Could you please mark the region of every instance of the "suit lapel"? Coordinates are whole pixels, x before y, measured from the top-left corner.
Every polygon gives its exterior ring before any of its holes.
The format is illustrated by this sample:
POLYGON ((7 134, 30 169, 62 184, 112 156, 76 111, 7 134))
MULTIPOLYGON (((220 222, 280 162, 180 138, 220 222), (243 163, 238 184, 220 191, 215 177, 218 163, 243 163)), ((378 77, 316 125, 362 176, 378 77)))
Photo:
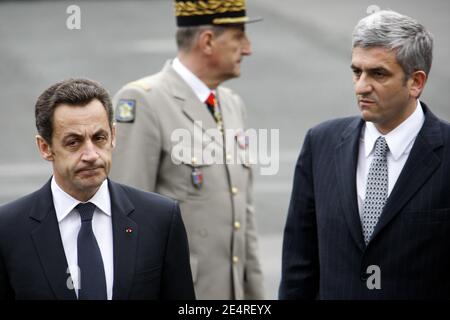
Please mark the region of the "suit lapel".
POLYGON ((201 120, 201 127, 204 132, 209 129, 217 129, 217 125, 211 115, 207 109, 207 107, 196 98, 194 99, 190 97, 182 101, 181 106, 184 113, 189 119, 197 125, 201 120))
POLYGON ((439 166, 441 161, 435 150, 443 145, 442 133, 440 128, 439 121, 428 109, 425 104, 421 103, 424 107, 425 117, 425 122, 416 139, 410 154, 400 175, 389 197, 371 238, 375 238, 380 232, 400 211, 406 204, 430 177, 439 166))
POLYGON ((113 233, 114 269, 113 300, 120 300, 128 299, 133 281, 137 251, 138 235, 138 225, 128 215, 134 211, 134 207, 127 196, 118 184, 108 180, 111 201, 112 219, 113 233))
POLYGON ((204 103, 200 101, 188 84, 179 76, 168 62, 163 70, 164 74, 168 78, 167 83, 171 84, 169 89, 176 103, 179 104, 180 108, 187 118, 194 123, 194 125, 201 129, 204 134, 221 145, 223 145, 222 141, 217 139, 211 134, 206 131, 212 129, 217 130, 217 125, 204 103))
POLYGON ((343 208, 345 218, 352 236, 359 248, 363 251, 365 247, 357 202, 356 179, 356 173, 359 145, 360 132, 364 122, 359 118, 355 118, 343 133, 341 142, 336 148, 335 155, 336 175, 338 182, 339 189, 341 194, 340 200, 343 208))
POLYGON ((39 192, 34 211, 30 214, 30 218, 40 223, 31 233, 32 238, 38 255, 45 274, 52 289, 57 299, 70 300, 76 299, 76 295, 74 290, 69 289, 68 280, 70 276, 62 242, 55 210, 49 181, 39 192))
POLYGON ((186 116, 192 121, 201 121, 204 130, 214 128, 218 128, 213 118, 208 110, 206 105, 198 99, 193 90, 189 86, 176 72, 170 65, 166 65, 164 69, 165 76, 168 78, 167 82, 171 84, 170 89, 172 94, 174 98, 178 100, 181 107, 186 116))

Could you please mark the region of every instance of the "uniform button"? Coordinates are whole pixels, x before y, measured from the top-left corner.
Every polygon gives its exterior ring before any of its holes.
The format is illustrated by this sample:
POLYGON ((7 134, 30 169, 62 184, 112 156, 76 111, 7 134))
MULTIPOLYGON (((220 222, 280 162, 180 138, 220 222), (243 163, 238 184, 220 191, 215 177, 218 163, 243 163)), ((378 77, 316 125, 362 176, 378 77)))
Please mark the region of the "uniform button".
POLYGON ((234 196, 235 195, 238 193, 238 188, 234 187, 231 188, 231 192, 234 196))
POLYGON ((230 153, 227 153, 226 158, 227 162, 230 162, 232 158, 230 153))
POLYGON ((239 230, 241 226, 240 222, 239 221, 235 221, 234 224, 234 228, 237 230, 239 230))
POLYGON ((193 163, 191 164, 196 164, 197 162, 197 161, 196 157, 192 157, 191 162, 193 163))
POLYGON ((234 264, 235 264, 239 262, 239 257, 237 256, 233 256, 232 260, 234 264))

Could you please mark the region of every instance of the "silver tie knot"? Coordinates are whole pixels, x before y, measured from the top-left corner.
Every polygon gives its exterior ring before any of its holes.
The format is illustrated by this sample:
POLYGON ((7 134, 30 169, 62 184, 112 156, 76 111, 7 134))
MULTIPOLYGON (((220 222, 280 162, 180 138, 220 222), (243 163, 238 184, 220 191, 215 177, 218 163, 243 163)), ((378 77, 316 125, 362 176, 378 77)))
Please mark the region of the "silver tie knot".
POLYGON ((389 148, 385 139, 383 136, 379 136, 381 137, 378 137, 375 144, 375 148, 374 157, 381 158, 386 158, 389 148))

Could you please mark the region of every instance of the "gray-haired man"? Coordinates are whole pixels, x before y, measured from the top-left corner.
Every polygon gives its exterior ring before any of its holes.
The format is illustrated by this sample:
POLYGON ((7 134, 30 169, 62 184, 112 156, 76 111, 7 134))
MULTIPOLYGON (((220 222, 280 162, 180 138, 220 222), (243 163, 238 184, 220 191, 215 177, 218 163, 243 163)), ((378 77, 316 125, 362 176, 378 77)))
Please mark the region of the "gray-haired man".
POLYGON ((127 84, 115 96, 114 101, 116 114, 118 147, 113 156, 112 178, 144 190, 156 192, 179 201, 189 240, 190 260, 195 290, 197 299, 264 299, 263 277, 259 258, 255 211, 253 203, 253 173, 249 162, 244 157, 249 148, 244 134, 245 126, 245 107, 242 99, 233 91, 222 86, 224 81, 240 76, 242 59, 252 54, 252 48, 244 26, 250 19, 246 13, 245 0, 195 1, 175 0, 176 11, 178 56, 167 63, 161 72, 127 84), (214 149, 217 161, 207 161, 210 149, 214 149), (177 137, 183 131, 182 137, 188 136, 185 140, 177 137))
POLYGON ((353 82, 361 116, 330 121, 312 128, 307 134, 297 163, 291 201, 284 235, 282 277, 279 294, 282 299, 413 299, 450 298, 450 281, 447 275, 450 265, 450 196, 450 125, 434 116, 426 105, 418 99, 423 90, 431 67, 433 42, 431 34, 415 20, 392 11, 380 11, 361 20, 354 29, 352 57, 353 82))

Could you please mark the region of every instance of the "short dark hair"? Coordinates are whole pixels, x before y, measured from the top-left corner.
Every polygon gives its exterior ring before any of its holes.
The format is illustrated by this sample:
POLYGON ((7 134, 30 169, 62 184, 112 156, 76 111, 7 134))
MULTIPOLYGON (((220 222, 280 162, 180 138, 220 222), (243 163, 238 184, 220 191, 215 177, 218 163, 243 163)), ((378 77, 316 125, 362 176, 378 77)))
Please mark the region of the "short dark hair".
POLYGON ((110 129, 113 125, 113 110, 110 96, 106 89, 96 82, 88 79, 69 79, 61 81, 51 86, 47 89, 39 96, 35 105, 35 118, 37 131, 50 146, 52 141, 54 111, 59 105, 64 104, 75 106, 85 106, 95 99, 98 99, 104 107, 107 113, 110 129))

